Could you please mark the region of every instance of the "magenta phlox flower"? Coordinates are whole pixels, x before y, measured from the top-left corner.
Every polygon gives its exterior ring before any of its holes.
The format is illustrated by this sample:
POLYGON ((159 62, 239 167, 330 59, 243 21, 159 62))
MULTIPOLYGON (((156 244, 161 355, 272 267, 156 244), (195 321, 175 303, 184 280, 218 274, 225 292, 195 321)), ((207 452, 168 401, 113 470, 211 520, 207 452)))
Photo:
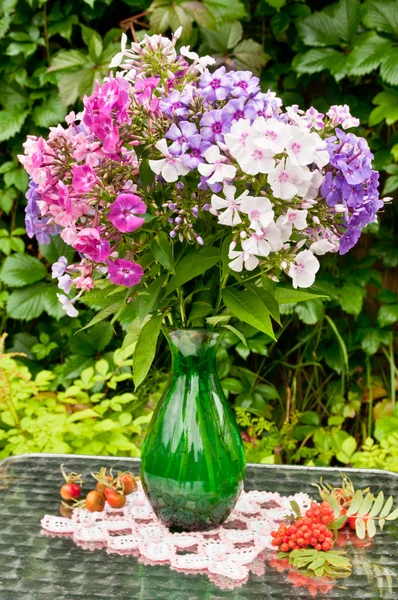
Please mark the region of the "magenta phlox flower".
POLYGON ((229 122, 239 121, 241 119, 248 119, 254 121, 258 116, 255 106, 251 103, 247 103, 246 97, 241 97, 239 98, 230 100, 225 106, 222 110, 222 114, 228 123, 229 122))
POLYGON ((223 65, 213 73, 207 72, 203 73, 200 78, 199 85, 203 97, 210 102, 221 100, 225 100, 231 93, 234 86, 234 80, 231 74, 227 73, 225 68, 223 65))
POLYGON ((111 252, 110 243, 106 240, 101 238, 100 233, 97 228, 83 228, 77 235, 77 237, 72 246, 80 253, 85 254, 95 262, 102 262, 108 258, 111 252))
POLYGON ((319 112, 312 106, 306 112, 304 117, 307 122, 309 127, 312 127, 318 130, 320 130, 324 128, 324 124, 323 119, 325 115, 324 114, 319 112))
POLYGON ((136 215, 146 213, 146 206, 139 196, 129 193, 125 194, 120 194, 116 199, 114 203, 110 206, 110 210, 108 216, 109 221, 120 231, 124 233, 132 232, 142 226, 145 220, 141 217, 137 217, 136 215))
POLYGON ((231 119, 228 114, 224 114, 223 110, 219 109, 206 112, 199 123, 201 127, 200 132, 204 140, 212 142, 224 141, 224 134, 229 132, 231 128, 231 119))
POLYGON ((181 121, 178 127, 173 123, 168 131, 165 136, 168 140, 173 140, 173 144, 169 148, 169 152, 174 155, 179 155, 185 153, 189 146, 189 142, 193 135, 198 134, 198 132, 195 125, 190 123, 186 121, 181 121))
POLYGON ((143 275, 143 270, 141 266, 128 260, 118 258, 117 260, 108 260, 108 272, 111 283, 128 287, 131 287, 138 284, 141 280, 143 275))
POLYGON ((72 185, 75 190, 79 192, 87 192, 91 190, 95 183, 97 178, 92 167, 88 164, 85 164, 81 166, 76 165, 72 165, 72 185))
POLYGON ((108 154, 111 153, 116 152, 116 146, 119 141, 119 130, 113 122, 110 116, 99 116, 93 123, 91 127, 92 131, 99 139, 103 141, 103 148, 108 154))
POLYGON ((233 82, 232 94, 237 97, 241 97, 242 96, 247 97, 251 95, 254 95, 260 91, 259 82, 259 78, 254 76, 251 71, 239 71, 233 72, 232 70, 231 74, 233 82))

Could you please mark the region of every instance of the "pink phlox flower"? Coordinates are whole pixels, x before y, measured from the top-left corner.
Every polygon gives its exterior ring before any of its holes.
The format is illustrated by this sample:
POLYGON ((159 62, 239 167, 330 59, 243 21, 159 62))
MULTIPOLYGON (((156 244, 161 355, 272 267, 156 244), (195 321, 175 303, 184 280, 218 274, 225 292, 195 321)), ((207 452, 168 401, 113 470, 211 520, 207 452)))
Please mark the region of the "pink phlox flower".
POLYGON ((331 120, 333 126, 341 125, 343 129, 347 129, 353 127, 358 127, 360 122, 359 120, 351 115, 349 106, 345 104, 346 105, 332 105, 329 110, 326 114, 331 120))
POLYGON ((87 164, 80 166, 76 165, 72 165, 72 185, 75 190, 79 192, 87 192, 91 190, 95 183, 97 179, 93 169, 89 164, 87 164))
POLYGON ((118 285, 122 285, 127 287, 131 287, 138 284, 141 280, 143 275, 143 270, 141 266, 133 262, 123 259, 118 258, 117 260, 108 260, 108 272, 111 283, 118 285))
POLYGON ((73 280, 73 284, 75 285, 77 289, 80 289, 84 291, 89 291, 95 287, 92 277, 88 276, 89 277, 80 276, 73 280))
POLYGON ((85 254, 95 262, 102 262, 108 258, 111 252, 111 250, 109 241, 101 238, 100 233, 97 228, 84 228, 77 234, 77 238, 72 245, 79 252, 85 254))
POLYGON ((109 221, 120 231, 124 233, 133 232, 144 224, 144 218, 138 217, 136 215, 146 213, 146 206, 139 196, 129 193, 126 194, 120 194, 116 199, 114 203, 110 206, 110 210, 108 216, 109 221))

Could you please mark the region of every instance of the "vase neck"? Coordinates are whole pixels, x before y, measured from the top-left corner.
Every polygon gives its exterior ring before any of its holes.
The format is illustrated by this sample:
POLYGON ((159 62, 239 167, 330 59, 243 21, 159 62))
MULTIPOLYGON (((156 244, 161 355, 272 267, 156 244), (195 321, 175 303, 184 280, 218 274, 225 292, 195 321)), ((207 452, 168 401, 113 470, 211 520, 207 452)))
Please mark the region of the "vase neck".
POLYGON ((173 360, 173 371, 180 368, 188 369, 202 367, 213 368, 215 371, 216 357, 216 348, 221 334, 204 329, 187 329, 185 330, 177 330, 173 331, 168 334, 168 339, 172 354, 173 360))

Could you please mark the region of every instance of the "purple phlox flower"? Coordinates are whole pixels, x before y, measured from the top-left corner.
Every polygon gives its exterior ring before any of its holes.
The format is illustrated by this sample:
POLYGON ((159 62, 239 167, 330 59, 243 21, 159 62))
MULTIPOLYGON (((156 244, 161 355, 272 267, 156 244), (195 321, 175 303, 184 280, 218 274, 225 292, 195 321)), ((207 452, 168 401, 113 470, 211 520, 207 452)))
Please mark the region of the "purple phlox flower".
POLYGON ((59 260, 52 264, 52 278, 57 278, 62 276, 65 272, 67 265, 68 261, 67 261, 66 257, 62 256, 57 259, 59 260))
POLYGON ((209 183, 208 180, 209 178, 202 176, 201 175, 200 182, 198 185, 198 189, 201 190, 207 190, 209 189, 215 194, 219 193, 223 188, 223 186, 221 182, 209 183))
POLYGON ((364 187, 362 183, 360 184, 352 185, 344 181, 342 188, 343 196, 346 205, 351 208, 354 208, 361 205, 365 195, 364 187))
POLYGON ((246 97, 241 97, 239 98, 230 100, 225 106, 222 110, 223 117, 232 122, 237 121, 241 119, 248 119, 254 121, 258 116, 257 112, 253 103, 246 103, 246 97))
POLYGON ((213 142, 224 141, 223 134, 229 132, 231 127, 231 119, 225 114, 223 110, 219 109, 220 110, 213 110, 205 113, 200 122, 201 127, 200 132, 204 140, 213 142))
POLYGON ((108 272, 111 283, 128 287, 131 287, 138 284, 141 280, 143 275, 143 270, 141 266, 128 260, 119 258, 113 261, 109 259, 108 264, 108 272))
POLYGON ((49 244, 51 240, 51 236, 56 235, 59 233, 60 228, 52 223, 50 225, 48 217, 42 217, 37 201, 40 200, 40 196, 36 192, 38 185, 31 180, 28 189, 26 193, 26 197, 28 201, 25 211, 25 224, 28 237, 31 238, 35 237, 39 243, 45 244, 49 244))
POLYGON ((120 231, 124 233, 133 232, 144 224, 144 218, 135 216, 146 212, 146 206, 139 196, 129 193, 126 194, 120 194, 116 199, 114 203, 110 206, 110 210, 108 216, 109 221, 120 231))
POLYGON ((349 228, 345 232, 340 239, 340 247, 339 251, 340 255, 344 255, 351 249, 355 246, 361 234, 360 230, 353 228, 349 228))
POLYGON ((192 137, 198 134, 196 126, 186 121, 179 122, 179 127, 173 123, 168 131, 165 136, 166 138, 175 141, 169 148, 169 152, 174 155, 178 155, 182 154, 186 151, 189 146, 189 142, 192 137))
POLYGON ((73 280, 68 274, 66 274, 59 277, 58 278, 58 288, 65 292, 63 293, 69 294, 71 290, 72 286, 73 280))
POLYGON ((237 97, 245 96, 245 97, 256 94, 260 90, 259 83, 259 78, 254 76, 251 71, 238 71, 234 72, 230 72, 233 80, 233 85, 232 94, 237 97))
POLYGON ((108 240, 101 238, 100 233, 97 228, 83 228, 78 234, 76 239, 73 244, 73 247, 79 252, 85 254, 95 262, 102 262, 108 258, 111 252, 110 244, 108 240))
POLYGON ((342 201, 342 186, 344 182, 344 178, 340 175, 333 176, 332 172, 329 171, 326 175, 323 183, 321 187, 321 195, 326 199, 328 206, 334 206, 342 201))
POLYGON ((234 86, 234 80, 231 74, 227 73, 225 68, 223 65, 213 73, 207 72, 202 74, 199 82, 199 86, 202 91, 202 95, 207 101, 212 102, 218 100, 224 100, 229 96, 234 86))
POLYGON ((189 148, 186 153, 181 156, 181 160, 183 165, 191 170, 196 169, 199 163, 203 163, 204 161, 203 156, 206 151, 211 145, 211 143, 207 141, 203 141, 200 134, 195 134, 189 138, 189 148))
POLYGON ((257 116, 262 116, 266 118, 270 118, 272 117, 278 119, 280 118, 282 104, 283 104, 281 99, 277 97, 275 93, 269 90, 265 93, 259 92, 249 101, 249 104, 254 107, 257 113, 257 116))
POLYGON ((161 99, 159 105, 161 110, 171 117, 175 115, 178 116, 184 116, 188 114, 188 109, 181 94, 178 90, 173 90, 173 92, 167 96, 161 99))

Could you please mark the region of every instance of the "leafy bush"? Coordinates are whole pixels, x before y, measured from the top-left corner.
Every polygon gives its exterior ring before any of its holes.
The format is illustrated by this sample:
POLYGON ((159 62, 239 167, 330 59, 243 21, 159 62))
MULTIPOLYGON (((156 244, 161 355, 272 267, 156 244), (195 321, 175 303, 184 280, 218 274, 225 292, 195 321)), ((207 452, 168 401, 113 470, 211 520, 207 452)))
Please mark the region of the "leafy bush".
MULTIPOLYGON (((47 273, 49 264, 65 253, 65 247, 55 238, 50 246, 37 246, 24 235, 24 195, 28 179, 15 158, 27 133, 39 134, 62 120, 67 108, 78 110, 81 105, 77 99, 106 74, 109 57, 120 43, 120 20, 140 37, 145 25, 158 32, 184 25, 184 44, 216 56, 218 63, 233 68, 257 68, 264 88, 271 87, 288 104, 313 105, 320 111, 333 103, 347 103, 361 120, 365 137, 370 140, 376 167, 383 171, 384 194, 395 194, 398 187, 398 68, 396 43, 398 34, 398 0, 356 0, 324 1, 262 0, 252 3, 235 0, 205 0, 201 2, 161 0, 104 0, 67 1, 3 0, 0 9, 0 143, 0 254, 4 258, 0 274, 0 328, 9 332, 9 352, 24 352, 28 357, 3 358, 24 377, 14 376, 13 387, 25 396, 17 401, 19 418, 31 418, 33 428, 24 441, 10 442, 9 430, 15 429, 15 422, 0 420, 1 452, 48 450, 86 451, 92 442, 100 442, 90 451, 107 452, 112 430, 94 433, 91 426, 108 419, 115 424, 120 413, 132 413, 132 421, 118 430, 138 447, 140 434, 129 430, 133 421, 142 414, 141 403, 133 399, 117 411, 109 407, 102 415, 97 411, 101 403, 132 391, 130 380, 117 382, 117 390, 109 388, 104 399, 94 402, 90 397, 107 389, 104 381, 91 388, 81 387, 82 403, 99 414, 69 423, 70 403, 63 394, 94 369, 94 377, 101 376, 95 365, 104 360, 114 369, 114 355, 134 317, 132 302, 112 320, 79 332, 94 316, 93 309, 109 309, 116 297, 93 292, 77 321, 64 318, 56 300, 56 286, 47 273), (38 418, 61 419, 56 438, 41 436, 38 418)), ((398 322, 396 268, 398 264, 397 209, 392 202, 381 219, 380 227, 371 226, 363 245, 339 264, 328 258, 317 288, 329 297, 285 306, 284 325, 277 344, 255 328, 242 328, 247 344, 229 331, 219 354, 219 371, 232 404, 246 413, 241 424, 247 435, 247 453, 251 460, 328 464, 338 461, 343 464, 396 468, 394 452, 396 381, 394 334, 398 322)), ((151 378, 157 391, 167 369, 168 352, 161 341, 151 378)), ((136 397, 147 398, 150 388, 145 385, 136 397)), ((2 412, 6 401, 2 386, 2 412)))

